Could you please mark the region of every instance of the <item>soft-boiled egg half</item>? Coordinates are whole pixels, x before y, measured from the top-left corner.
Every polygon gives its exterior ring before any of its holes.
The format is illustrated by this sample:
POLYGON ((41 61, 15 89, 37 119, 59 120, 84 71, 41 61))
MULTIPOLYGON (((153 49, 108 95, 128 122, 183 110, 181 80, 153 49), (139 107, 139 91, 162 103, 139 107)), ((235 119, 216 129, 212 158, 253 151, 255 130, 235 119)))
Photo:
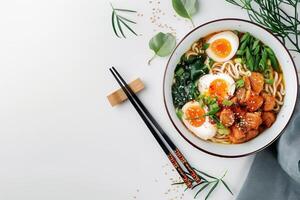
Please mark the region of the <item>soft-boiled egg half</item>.
POLYGON ((182 120, 186 127, 198 137, 205 140, 209 139, 214 137, 217 131, 217 129, 214 125, 209 122, 209 117, 204 115, 207 111, 207 108, 205 107, 202 108, 199 102, 195 101, 190 101, 185 104, 182 109, 183 113, 182 120))
POLYGON ((205 95, 206 96, 215 97, 219 99, 217 100, 222 100, 227 99, 233 95, 235 91, 235 82, 232 77, 226 74, 222 73, 217 73, 219 74, 207 74, 201 77, 198 82, 198 89, 200 93, 205 95))
POLYGON ((238 50, 239 44, 239 39, 237 35, 230 31, 224 31, 214 35, 210 38, 209 38, 207 42, 209 46, 206 50, 207 55, 212 59, 217 62, 224 62, 229 60, 235 55, 237 50, 238 50))

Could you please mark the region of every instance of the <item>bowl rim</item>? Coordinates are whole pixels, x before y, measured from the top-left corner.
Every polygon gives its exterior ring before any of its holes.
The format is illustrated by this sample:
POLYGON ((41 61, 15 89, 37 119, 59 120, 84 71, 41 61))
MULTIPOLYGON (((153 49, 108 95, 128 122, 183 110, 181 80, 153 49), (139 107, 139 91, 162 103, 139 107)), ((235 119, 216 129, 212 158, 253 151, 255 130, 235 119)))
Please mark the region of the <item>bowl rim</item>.
POLYGON ((299 79, 295 63, 287 47, 270 31, 261 25, 251 21, 243 19, 237 18, 220 18, 218 19, 212 20, 204 23, 194 28, 190 31, 181 39, 172 52, 169 58, 166 66, 165 69, 163 77, 163 95, 164 105, 167 112, 167 114, 170 120, 177 131, 186 141, 197 149, 208 154, 215 156, 226 158, 235 158, 242 157, 257 153, 263 150, 269 146, 277 140, 283 133, 287 127, 291 120, 295 112, 295 107, 297 103, 298 99, 298 98, 296 100, 293 106, 293 111, 287 122, 284 127, 275 138, 268 143, 264 146, 254 151, 249 152, 249 153, 233 155, 227 155, 214 153, 204 149, 198 146, 188 139, 179 129, 176 125, 172 118, 169 110, 168 109, 166 100, 165 89, 166 74, 170 61, 173 56, 173 55, 176 50, 187 37, 192 33, 198 29, 204 26, 215 22, 224 21, 242 21, 248 23, 250 23, 263 29, 267 32, 271 34, 274 38, 276 38, 288 54, 292 63, 296 77, 297 82, 296 87, 296 97, 298 97, 299 82, 299 79))

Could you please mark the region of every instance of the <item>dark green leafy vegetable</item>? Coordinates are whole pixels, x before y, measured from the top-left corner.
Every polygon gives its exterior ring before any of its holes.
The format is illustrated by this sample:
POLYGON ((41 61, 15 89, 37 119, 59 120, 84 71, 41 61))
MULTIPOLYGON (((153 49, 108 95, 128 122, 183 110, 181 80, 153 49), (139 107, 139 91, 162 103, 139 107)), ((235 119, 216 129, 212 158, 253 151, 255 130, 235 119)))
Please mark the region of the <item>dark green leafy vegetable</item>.
POLYGON ((204 62, 206 58, 204 55, 195 56, 191 56, 187 59, 185 55, 183 55, 180 61, 177 65, 175 71, 174 82, 172 86, 172 95, 173 101, 175 108, 182 108, 183 105, 189 101, 193 99, 197 99, 198 98, 200 94, 197 88, 197 81, 200 77, 201 76, 205 74, 209 71, 208 67, 204 64, 204 62))
POLYGON ((195 26, 193 22, 192 17, 197 12, 198 8, 198 0, 172 0, 172 5, 177 14, 184 18, 186 18, 190 20, 193 26, 195 26))
POLYGON ((190 64, 191 75, 191 79, 192 81, 196 81, 200 76, 201 75, 206 73, 206 68, 202 60, 196 60, 194 63, 190 64))
POLYGON ((163 57, 169 55, 175 47, 176 43, 176 39, 173 35, 169 33, 165 34, 165 33, 160 32, 153 37, 151 39, 149 42, 149 48, 153 50, 155 54, 154 55, 148 62, 149 66, 151 62, 156 56, 158 56, 163 57))

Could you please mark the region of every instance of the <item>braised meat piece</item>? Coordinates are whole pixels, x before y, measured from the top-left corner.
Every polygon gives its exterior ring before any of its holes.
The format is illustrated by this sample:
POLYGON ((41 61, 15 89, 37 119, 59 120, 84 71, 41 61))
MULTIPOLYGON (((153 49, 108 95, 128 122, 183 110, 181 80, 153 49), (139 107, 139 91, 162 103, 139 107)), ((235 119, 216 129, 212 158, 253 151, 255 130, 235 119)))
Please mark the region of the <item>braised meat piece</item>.
POLYGON ((245 131, 244 133, 241 128, 236 124, 235 123, 232 127, 231 125, 231 132, 229 136, 229 140, 233 143, 241 143, 245 142, 247 138, 246 137, 245 131))
POLYGON ((248 98, 248 99, 246 103, 247 109, 248 111, 252 112, 256 111, 262 106, 263 102, 263 97, 253 94, 248 98))
POLYGON ((258 94, 263 90, 264 82, 264 78, 262 74, 260 73, 255 72, 251 72, 251 76, 249 77, 251 85, 252 91, 257 94, 258 94))
POLYGON ((262 116, 262 120, 264 125, 269 128, 273 124, 276 119, 275 114, 272 112, 263 112, 262 116))
POLYGON ((258 128, 262 123, 261 113, 259 112, 252 113, 248 112, 247 114, 246 112, 245 119, 245 125, 247 128, 247 130, 255 129, 259 129, 258 128))
POLYGON ((276 104, 275 97, 271 95, 264 93, 262 95, 264 99, 264 103, 263 108, 264 111, 272 111, 274 108, 276 104))
POLYGON ((235 119, 234 114, 232 110, 228 108, 226 108, 222 110, 220 114, 220 120, 223 125, 227 127, 229 127, 233 125, 235 119))
POLYGON ((251 93, 251 90, 247 90, 244 88, 240 88, 236 91, 236 95, 238 102, 238 103, 242 104, 242 105, 246 103, 246 102, 249 98, 251 93))
POLYGON ((240 120, 240 119, 244 118, 245 114, 246 114, 246 110, 237 105, 233 107, 232 108, 236 118, 240 120))
POLYGON ((251 130, 247 132, 246 137, 247 141, 248 141, 256 137, 259 133, 259 131, 257 130, 251 130))

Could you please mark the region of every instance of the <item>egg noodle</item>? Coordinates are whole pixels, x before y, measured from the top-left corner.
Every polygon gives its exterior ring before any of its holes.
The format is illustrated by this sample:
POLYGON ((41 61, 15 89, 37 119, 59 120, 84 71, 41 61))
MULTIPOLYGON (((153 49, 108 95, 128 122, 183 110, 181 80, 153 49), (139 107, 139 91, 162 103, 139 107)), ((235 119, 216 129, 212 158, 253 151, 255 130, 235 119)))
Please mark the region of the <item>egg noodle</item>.
POLYGON ((221 63, 217 62, 212 65, 210 72, 211 74, 220 73, 224 73, 230 75, 233 79, 237 80, 242 78, 244 76, 249 76, 251 75, 251 71, 248 70, 245 64, 238 63, 240 62, 235 63, 231 60, 228 61, 223 63, 221 63))
POLYGON ((203 52, 205 51, 201 50, 202 44, 201 42, 195 42, 191 47, 191 48, 188 52, 187 51, 185 55, 188 60, 190 56, 196 56, 200 54, 201 53, 205 53, 203 52))
POLYGON ((273 110, 276 112, 278 112, 283 104, 283 98, 285 94, 285 90, 284 85, 283 78, 282 74, 280 74, 277 72, 273 70, 272 71, 274 79, 274 80, 273 84, 265 84, 265 86, 264 90, 269 94, 275 97, 276 104, 273 110))

